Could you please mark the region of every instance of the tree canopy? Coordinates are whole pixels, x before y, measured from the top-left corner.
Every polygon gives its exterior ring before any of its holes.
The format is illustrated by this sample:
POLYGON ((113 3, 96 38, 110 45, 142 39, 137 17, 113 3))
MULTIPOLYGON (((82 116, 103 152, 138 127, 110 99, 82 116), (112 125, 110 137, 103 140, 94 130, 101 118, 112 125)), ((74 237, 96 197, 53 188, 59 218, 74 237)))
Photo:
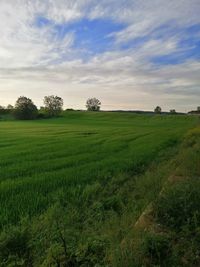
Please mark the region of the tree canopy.
POLYGON ((172 114, 176 114, 176 110, 175 109, 171 109, 170 112, 172 114))
POLYGON ((160 114, 162 111, 161 107, 159 106, 157 106, 154 110, 155 113, 160 114))
POLYGON ((100 110, 101 102, 96 98, 89 98, 86 103, 86 107, 88 111, 98 111, 100 110))
POLYGON ((30 99, 24 96, 20 96, 17 100, 15 106, 14 111, 13 115, 14 113, 15 118, 19 119, 28 120, 34 119, 37 118, 38 112, 36 105, 34 105, 33 101, 30 99))
POLYGON ((54 117, 59 115, 62 111, 63 104, 63 100, 62 98, 57 96, 52 95, 50 96, 45 96, 44 99, 44 109, 48 116, 50 117, 54 117))

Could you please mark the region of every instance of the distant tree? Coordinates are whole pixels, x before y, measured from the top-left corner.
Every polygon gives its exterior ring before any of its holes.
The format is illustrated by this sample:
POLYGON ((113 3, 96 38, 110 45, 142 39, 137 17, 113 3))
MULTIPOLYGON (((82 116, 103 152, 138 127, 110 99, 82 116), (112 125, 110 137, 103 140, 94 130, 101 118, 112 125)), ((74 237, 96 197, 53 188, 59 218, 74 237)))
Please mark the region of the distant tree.
POLYGON ((154 110, 155 113, 160 114, 162 111, 161 107, 159 106, 157 106, 154 110))
POLYGON ((15 118, 25 120, 29 120, 37 118, 38 112, 36 105, 34 105, 33 101, 27 97, 21 96, 17 99, 15 106, 13 114, 14 114, 15 118))
POLYGON ((62 98, 57 96, 52 95, 50 96, 45 96, 44 99, 45 111, 49 117, 54 117, 59 115, 62 111, 63 104, 63 100, 62 98))
POLYGON ((11 110, 15 108, 10 104, 8 104, 7 107, 8 110, 11 110))
MULTIPOLYGON (((0 105, 0 115, 4 115, 6 110, 4 109, 6 108, 0 105)), ((0 118, 1 120, 1 116, 0 118)))
POLYGON ((39 110, 38 108, 38 119, 43 119, 47 117, 46 115, 45 108, 43 106, 40 106, 39 110))
POLYGON ((101 102, 96 98, 89 98, 86 103, 87 110, 90 111, 98 111, 100 110, 101 102))
POLYGON ((176 110, 175 109, 171 109, 170 112, 172 114, 176 114, 176 110))
POLYGON ((45 107, 44 106, 40 106, 39 111, 45 112, 43 111, 45 111, 45 107))
POLYGON ((198 106, 196 110, 189 111, 188 114, 200 114, 200 106, 198 106))

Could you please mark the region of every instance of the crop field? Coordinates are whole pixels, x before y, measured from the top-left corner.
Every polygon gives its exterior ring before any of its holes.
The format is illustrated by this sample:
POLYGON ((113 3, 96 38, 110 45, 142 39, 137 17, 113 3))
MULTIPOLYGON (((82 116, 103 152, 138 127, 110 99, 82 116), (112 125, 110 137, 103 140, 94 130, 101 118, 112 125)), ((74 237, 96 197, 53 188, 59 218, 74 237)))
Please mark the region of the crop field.
MULTIPOLYGON (((130 230, 143 210, 158 194, 170 170, 168 163, 170 159, 176 155, 185 134, 197 125, 199 119, 193 116, 137 115, 131 113, 85 112, 78 112, 68 111, 60 118, 30 121, 0 121, 0 229, 3 234, 17 231, 25 235, 25 228, 31 229, 29 247, 36 248, 44 241, 42 249, 32 249, 34 254, 31 264, 26 263, 27 257, 15 251, 12 255, 17 255, 19 262, 23 257, 25 264, 11 266, 124 266, 119 251, 124 238, 130 234, 130 230), (63 230, 62 234, 66 237, 67 248, 59 242, 59 237, 55 237, 55 233, 60 226, 63 230), (68 259, 68 265, 62 265, 62 250, 64 246, 65 263, 68 259), (58 265, 58 258, 61 258, 61 265, 58 265), (50 234, 45 235, 46 231, 50 234)), ((6 261, 1 266, 10 266, 6 261)), ((7 262, 11 261, 7 256, 7 262)))

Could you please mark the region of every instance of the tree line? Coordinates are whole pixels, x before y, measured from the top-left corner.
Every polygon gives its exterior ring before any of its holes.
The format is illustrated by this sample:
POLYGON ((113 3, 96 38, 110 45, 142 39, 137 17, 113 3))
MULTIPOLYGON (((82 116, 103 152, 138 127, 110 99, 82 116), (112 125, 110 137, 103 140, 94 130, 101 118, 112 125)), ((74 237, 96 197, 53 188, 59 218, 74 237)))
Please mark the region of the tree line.
MULTIPOLYGON (((188 114, 200 114, 200 106, 198 106, 196 110, 189 111, 188 114)), ((162 112, 162 108, 159 106, 157 106, 154 110, 155 113, 157 114, 161 114, 162 112)), ((171 114, 177 114, 176 110, 174 109, 172 109, 168 112, 171 114)))
MULTIPOLYGON (((63 106, 64 102, 62 98, 58 96, 54 95, 49 95, 51 96, 45 96, 43 100, 43 102, 44 106, 40 107, 39 111, 37 107, 34 103, 30 98, 24 96, 20 96, 17 100, 15 104, 15 106, 10 105, 10 104, 5 108, 1 106, 0 105, 0 110, 8 113, 12 113, 12 114, 16 119, 27 120, 32 120, 38 118, 47 118, 56 117, 60 115, 63 109, 63 106)), ((88 111, 100 111, 101 103, 97 98, 89 98, 86 102, 86 107, 88 111)))
MULTIPOLYGON (((15 106, 10 105, 10 104, 5 108, 2 106, 0 106, 0 115, 2 115, 8 113, 12 113, 12 114, 16 119, 27 120, 35 119, 40 118, 47 118, 56 117, 60 115, 63 109, 63 106, 64 102, 62 98, 58 96, 54 95, 49 95, 51 96, 45 96, 43 100, 43 102, 44 106, 40 107, 39 111, 37 107, 34 103, 30 98, 24 96, 20 96, 17 100, 15 104, 15 106)), ((86 103, 86 107, 88 111, 100 111, 101 103, 96 97, 87 99, 86 103)), ((157 106, 154 110, 155 115, 156 114, 161 114, 163 109, 159 106, 157 106)), ((192 114, 200 114, 200 107, 197 107, 197 110, 189 112, 187 113, 192 114)), ((176 110, 175 109, 171 109, 169 113, 172 114, 177 114, 176 110)))

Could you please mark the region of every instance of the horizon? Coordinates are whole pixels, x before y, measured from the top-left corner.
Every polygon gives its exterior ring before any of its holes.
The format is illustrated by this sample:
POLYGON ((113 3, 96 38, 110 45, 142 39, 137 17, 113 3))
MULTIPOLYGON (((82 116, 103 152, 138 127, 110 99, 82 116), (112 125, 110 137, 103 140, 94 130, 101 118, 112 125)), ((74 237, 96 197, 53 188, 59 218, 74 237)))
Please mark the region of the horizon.
POLYGON ((53 2, 49 0, 12 0, 8 2, 3 0, 0 3, 0 31, 1 35, 0 46, 0 105, 5 106, 9 104, 14 105, 17 98, 21 95, 31 98, 38 107, 43 105, 43 95, 58 95, 64 99, 64 108, 85 109, 86 98, 97 97, 102 103, 102 110, 108 111, 117 110, 153 110, 157 105, 161 106, 163 111, 173 109, 179 112, 187 112, 196 109, 200 104, 200 0, 165 1, 161 0, 146 1, 142 0, 101 1, 91 0, 58 0, 53 2))
MULTIPOLYGON (((155 111, 156 105, 155 107, 151 107, 153 108, 148 110, 146 109, 133 109, 135 108, 129 109, 105 109, 99 108, 101 109, 97 112, 131 112, 135 113, 139 112, 146 113, 155 113, 155 111)), ((176 110, 174 111, 178 114, 186 114, 193 111, 197 111, 199 106, 197 106, 196 109, 185 111, 187 112, 182 112, 178 110, 174 109, 167 110, 163 110, 161 106, 161 110, 162 109, 161 113, 170 113, 171 110, 176 110)), ((85 105, 85 108, 80 108, 66 107, 62 108, 62 111, 88 111, 87 107, 85 105)), ((11 108, 8 108, 9 104, 5 106, 0 105, 0 110, 3 109, 7 110, 11 108)), ((41 106, 36 105, 38 111, 43 108, 44 108, 44 105, 39 105, 41 106)), ((13 109, 15 108, 14 104, 13 107, 11 104, 12 108, 13 109)), ((35 104, 33 100, 31 99, 33 102, 35 104)), ((63 106, 65 106, 64 104, 63 106)))

